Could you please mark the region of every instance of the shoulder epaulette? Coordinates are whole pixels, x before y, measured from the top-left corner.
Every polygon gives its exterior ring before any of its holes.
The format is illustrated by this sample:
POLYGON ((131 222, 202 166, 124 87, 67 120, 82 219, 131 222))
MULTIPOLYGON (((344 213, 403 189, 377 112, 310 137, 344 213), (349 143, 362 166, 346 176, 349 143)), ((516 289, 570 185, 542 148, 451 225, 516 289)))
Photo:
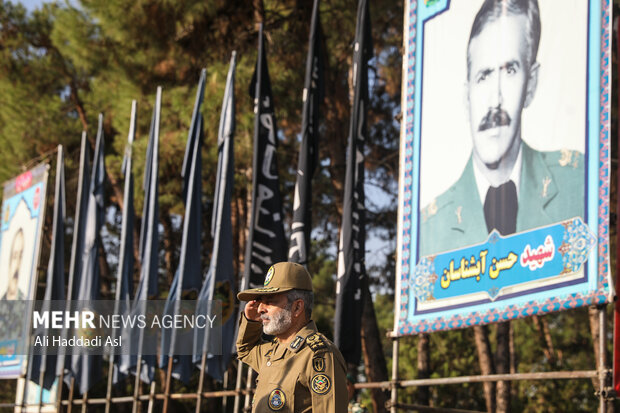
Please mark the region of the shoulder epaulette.
POLYGON ((319 333, 313 333, 306 338, 306 342, 311 349, 311 350, 315 352, 322 349, 326 349, 327 345, 326 341, 323 336, 319 333))
POLYGON ((422 209, 422 219, 424 222, 436 214, 437 214, 438 208, 437 201, 438 200, 434 199, 429 204, 422 209))
POLYGON ((576 169, 582 167, 583 163, 583 155, 580 151, 566 149, 562 149, 554 152, 547 152, 547 164, 550 166, 570 167, 576 169))

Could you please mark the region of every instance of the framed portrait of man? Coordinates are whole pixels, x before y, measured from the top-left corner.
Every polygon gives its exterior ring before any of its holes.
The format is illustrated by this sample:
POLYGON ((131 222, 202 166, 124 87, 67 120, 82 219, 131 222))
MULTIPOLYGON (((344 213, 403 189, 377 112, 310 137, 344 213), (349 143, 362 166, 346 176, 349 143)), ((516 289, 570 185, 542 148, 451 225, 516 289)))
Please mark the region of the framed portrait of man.
POLYGON ((23 372, 28 351, 27 347, 29 319, 23 314, 29 314, 36 293, 37 273, 41 235, 44 218, 46 189, 49 165, 41 164, 34 168, 5 183, 3 193, 2 212, 0 224, 0 378, 18 378, 23 372))
POLYGON ((610 300, 608 257, 606 253, 608 221, 607 198, 598 196, 609 187, 609 115, 610 2, 569 0, 427 0, 407 2, 404 113, 401 141, 401 174, 399 196, 399 244, 398 311, 395 317, 395 331, 405 334, 470 326, 610 300))

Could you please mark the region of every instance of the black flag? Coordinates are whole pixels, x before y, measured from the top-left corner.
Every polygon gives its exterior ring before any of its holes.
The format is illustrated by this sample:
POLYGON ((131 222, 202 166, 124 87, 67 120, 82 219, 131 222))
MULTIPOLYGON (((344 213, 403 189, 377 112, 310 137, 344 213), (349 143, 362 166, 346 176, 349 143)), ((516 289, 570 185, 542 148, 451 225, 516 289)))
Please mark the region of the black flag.
POLYGON ((324 67, 322 49, 323 36, 320 22, 318 6, 320 0, 315 0, 312 15, 303 95, 302 130, 302 139, 299 154, 297 176, 294 197, 292 231, 288 256, 290 261, 298 262, 306 267, 310 242, 311 222, 311 209, 312 189, 311 182, 318 160, 318 145, 319 135, 318 131, 319 113, 319 107, 324 95, 324 67))
POLYGON ((252 204, 249 233, 246 246, 245 267, 242 289, 248 288, 248 283, 252 288, 263 284, 264 277, 269 267, 275 263, 286 260, 287 243, 284 234, 277 162, 276 160, 277 134, 271 87, 264 50, 263 29, 261 24, 259 35, 258 58, 250 89, 250 95, 254 98, 255 110, 252 204))
POLYGON ((367 281, 365 269, 365 243, 364 144, 367 136, 366 113, 368 105, 368 61, 372 56, 372 43, 367 0, 360 0, 358 6, 357 21, 352 70, 354 93, 348 140, 347 159, 343 213, 338 256, 338 276, 336 289, 335 342, 348 364, 358 364, 361 356, 361 318, 363 305, 362 298, 362 289, 367 281))

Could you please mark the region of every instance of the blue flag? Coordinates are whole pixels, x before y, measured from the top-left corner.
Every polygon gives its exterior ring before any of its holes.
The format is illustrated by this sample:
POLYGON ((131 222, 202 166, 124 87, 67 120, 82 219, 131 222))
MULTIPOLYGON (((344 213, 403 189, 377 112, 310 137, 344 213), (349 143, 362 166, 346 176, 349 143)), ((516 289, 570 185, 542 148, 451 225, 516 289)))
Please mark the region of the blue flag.
POLYGON ((362 289, 367 281, 365 267, 365 236, 364 149, 367 134, 366 113, 368 105, 368 61, 372 56, 372 45, 369 10, 367 0, 359 0, 358 9, 353 64, 354 97, 349 130, 342 220, 338 256, 338 266, 334 331, 334 342, 339 348, 347 363, 358 365, 361 357, 361 319, 363 306, 362 289))
POLYGON ((82 266, 82 253, 84 250, 84 236, 85 238, 87 208, 90 188, 89 170, 90 172, 89 147, 86 132, 82 132, 80 162, 78 180, 76 207, 74 219, 73 240, 71 253, 68 285, 67 298, 70 300, 77 300, 78 290, 76 286, 78 281, 82 266))
MULTIPOLYGON (((157 280, 158 276, 158 247, 159 243, 158 230, 159 217, 158 182, 159 127, 160 123, 162 89, 158 86, 156 94, 156 101, 152 117, 147 148, 143 185, 144 192, 143 221, 140 237, 140 247, 141 271, 140 280, 131 310, 133 316, 146 315, 146 300, 156 296, 158 292, 157 280)), ((140 379, 146 383, 151 383, 154 378, 154 374, 157 363, 157 358, 154 354, 144 355, 145 333, 144 329, 133 330, 131 337, 132 346, 130 366, 133 375, 137 374, 138 354, 140 358, 140 379)))
MULTIPOLYGON (((79 278, 79 274, 81 270, 81 263, 82 253, 84 249, 84 238, 87 204, 89 194, 90 182, 88 175, 90 168, 88 144, 86 133, 83 131, 81 141, 80 162, 79 166, 78 177, 76 205, 76 209, 74 219, 72 248, 71 253, 67 295, 67 302, 66 311, 70 310, 69 301, 77 299, 77 288, 74 286, 79 278)), ((59 360, 57 371, 58 376, 69 371, 71 367, 71 357, 66 357, 66 351, 64 347, 60 347, 58 354, 59 360)), ((70 375, 63 377, 67 384, 70 384, 70 375)), ((67 335, 67 329, 62 329, 62 336, 64 339, 67 335)))
MULTIPOLYGON (((84 237, 84 246, 81 256, 81 271, 78 279, 74 281, 77 288, 77 299, 84 302, 95 300, 99 298, 100 280, 100 271, 98 259, 98 244, 100 240, 99 233, 104 221, 104 183, 105 177, 104 156, 103 115, 100 113, 95 152, 91 174, 84 237)), ((70 375, 75 378, 80 394, 86 392, 101 376, 101 356, 77 354, 71 357, 70 375)))
MULTIPOLYGON (((62 145, 58 145, 58 149, 55 188, 51 247, 47 270, 46 287, 42 311, 51 310, 50 301, 54 300, 65 301, 65 281, 64 266, 65 262, 64 251, 64 227, 66 206, 65 201, 65 192, 64 154, 62 145)), ((46 347, 43 347, 43 355, 33 355, 29 367, 28 375, 31 380, 49 390, 57 375, 57 364, 61 359, 56 355, 46 355, 46 347), (41 372, 43 372, 43 380, 41 384, 41 372)), ((46 336, 49 330, 36 332, 46 336)))
MULTIPOLYGON (((218 136, 218 164, 214 200, 214 207, 211 228, 211 235, 214 239, 210 265, 198 298, 197 309, 197 314, 211 314, 211 300, 220 300, 222 304, 222 335, 221 339, 222 355, 209 354, 206 364, 206 373, 218 380, 222 380, 231 355, 235 331, 236 319, 233 315, 235 301, 234 296, 233 247, 231 212, 232 191, 234 180, 234 154, 235 110, 234 88, 236 64, 236 52, 233 52, 230 64, 223 101, 218 136)), ((197 329, 194 344, 194 355, 193 359, 196 364, 201 364, 203 353, 208 353, 208 346, 214 338, 209 335, 210 329, 197 329)))
MULTIPOLYGON (((206 70, 202 69, 190 126, 182 172, 184 183, 183 193, 185 202, 185 210, 182 241, 179 263, 165 306, 165 315, 175 315, 180 314, 180 302, 182 298, 186 298, 191 291, 199 292, 202 282, 201 257, 201 198, 202 194, 201 181, 202 162, 201 157, 203 120, 200 111, 203 99, 206 75, 206 70)), ((193 368, 192 354, 173 356, 178 337, 177 329, 170 329, 162 328, 162 338, 160 367, 167 368, 169 357, 173 357, 173 377, 187 383, 191 376, 193 368)), ((193 333, 192 331, 191 339, 193 343, 193 333)))
MULTIPOLYGON (((122 223, 118 267, 116 284, 115 305, 114 314, 124 313, 130 308, 134 265, 133 244, 134 239, 133 234, 135 217, 134 202, 134 183, 132 169, 132 147, 135 137, 135 132, 137 117, 137 103, 134 99, 132 106, 128 140, 122 166, 122 173, 124 177, 124 193, 123 197, 124 205, 122 216, 122 223)), ((115 355, 112 347, 113 371, 113 383, 116 384, 127 376, 127 367, 130 362, 128 354, 115 355)), ((123 329, 118 329, 113 333, 117 336, 122 335, 123 329)))

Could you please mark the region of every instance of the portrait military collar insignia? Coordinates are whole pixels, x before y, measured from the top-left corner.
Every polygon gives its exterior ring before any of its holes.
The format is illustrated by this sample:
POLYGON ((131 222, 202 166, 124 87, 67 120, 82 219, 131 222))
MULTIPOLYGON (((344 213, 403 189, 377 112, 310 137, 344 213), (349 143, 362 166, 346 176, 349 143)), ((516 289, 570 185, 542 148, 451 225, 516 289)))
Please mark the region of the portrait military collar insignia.
POLYGON ((297 352, 301 347, 304 341, 303 337, 299 336, 298 336, 291 342, 290 347, 292 351, 297 352))
POLYGON ((326 342, 323 338, 320 333, 313 333, 306 338, 306 341, 309 347, 315 352, 322 349, 327 348, 326 342))
POLYGON ((280 389, 275 389, 269 394, 268 404, 271 410, 275 411, 279 411, 285 406, 286 402, 286 396, 284 392, 280 389))

